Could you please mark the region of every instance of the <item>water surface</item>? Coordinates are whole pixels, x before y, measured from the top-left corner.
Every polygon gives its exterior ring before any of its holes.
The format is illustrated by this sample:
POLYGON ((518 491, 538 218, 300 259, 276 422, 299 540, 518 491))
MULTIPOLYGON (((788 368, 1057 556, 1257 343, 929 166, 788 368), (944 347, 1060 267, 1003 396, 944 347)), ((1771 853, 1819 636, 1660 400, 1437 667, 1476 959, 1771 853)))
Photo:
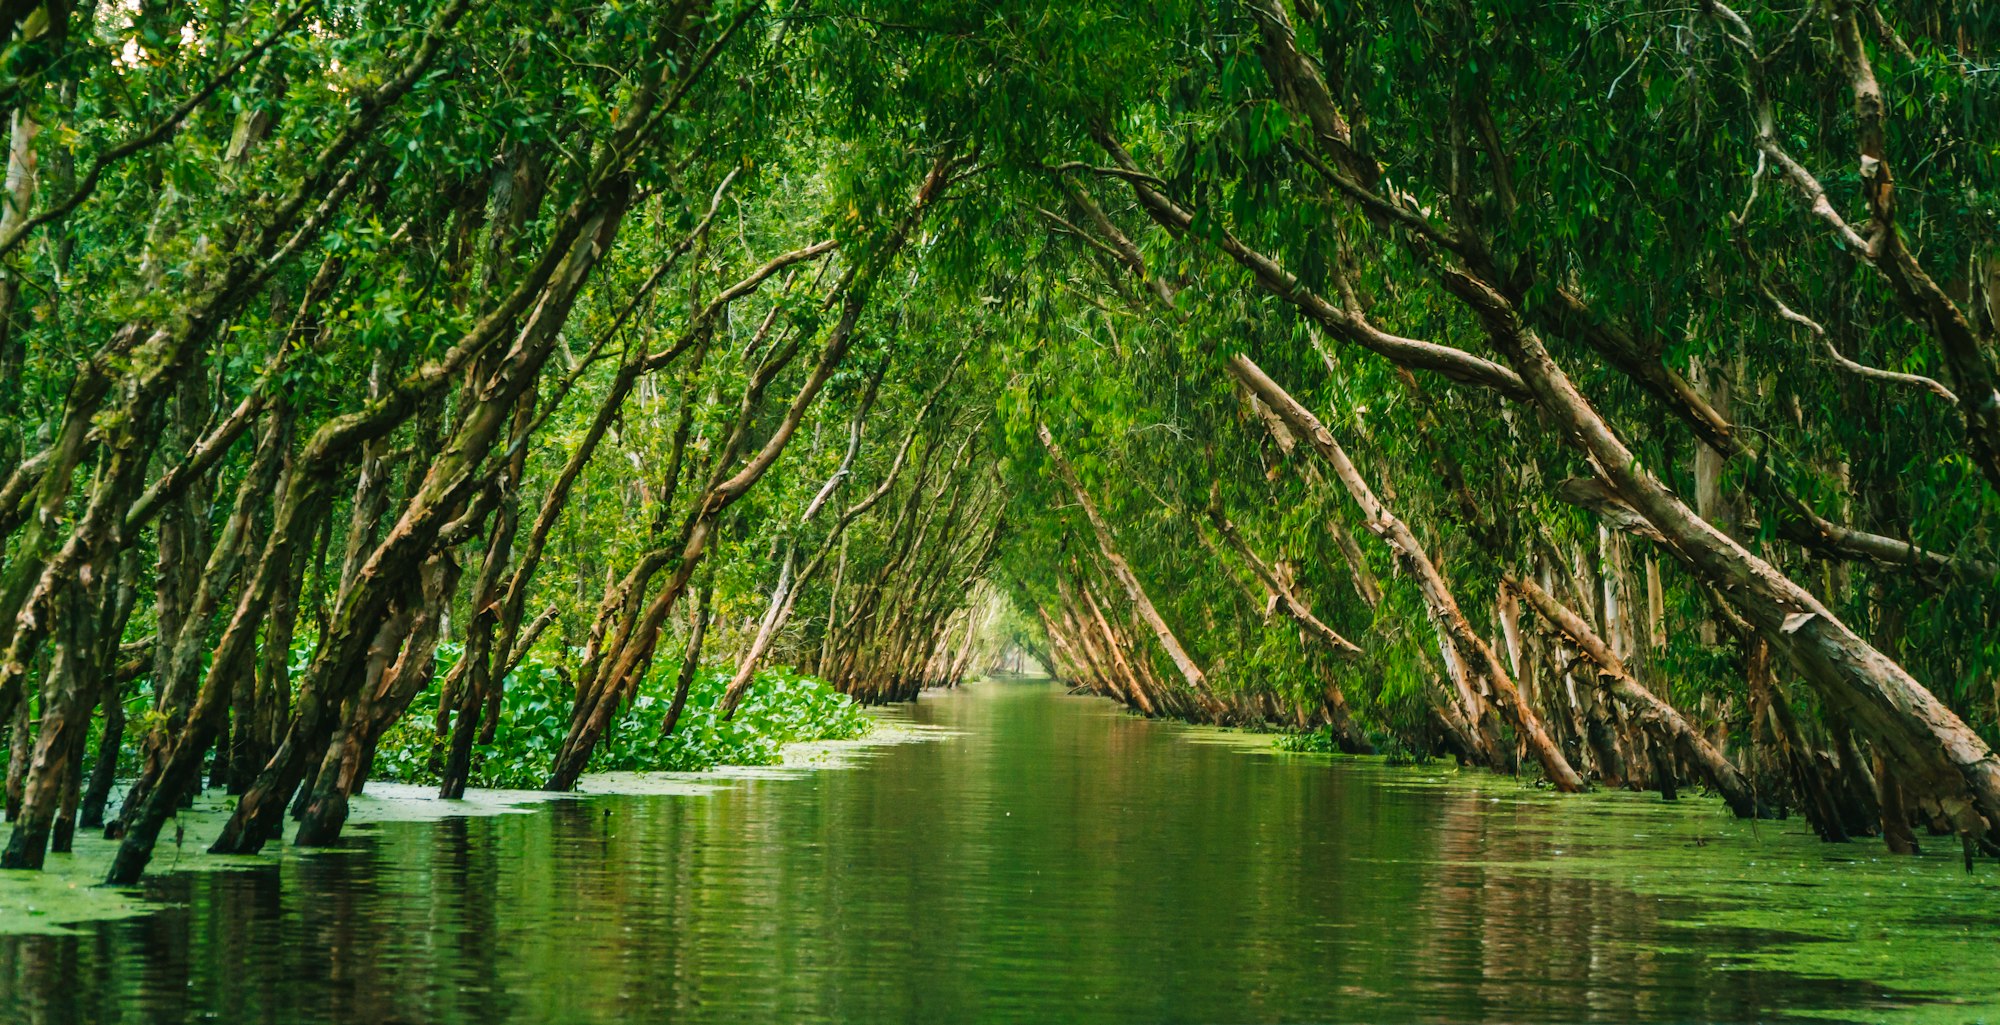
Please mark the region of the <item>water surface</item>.
POLYGON ((543 804, 524 814, 374 824, 356 829, 342 851, 229 871, 160 875, 145 894, 173 906, 138 918, 77 924, 64 934, 0 937, 0 1022, 459 1023, 1399 1022, 1878 1020, 2000 1021, 2000 905, 1990 864, 1969 877, 1951 856, 1891 860, 1873 847, 1823 848, 1784 823, 1734 824, 1709 800, 1668 807, 1640 794, 1557 800, 1496 778, 1269 752, 1264 739, 1150 723, 1044 684, 985 684, 926 698, 899 716, 953 731, 945 740, 870 748, 853 767, 741 781, 707 794, 589 797, 543 804))

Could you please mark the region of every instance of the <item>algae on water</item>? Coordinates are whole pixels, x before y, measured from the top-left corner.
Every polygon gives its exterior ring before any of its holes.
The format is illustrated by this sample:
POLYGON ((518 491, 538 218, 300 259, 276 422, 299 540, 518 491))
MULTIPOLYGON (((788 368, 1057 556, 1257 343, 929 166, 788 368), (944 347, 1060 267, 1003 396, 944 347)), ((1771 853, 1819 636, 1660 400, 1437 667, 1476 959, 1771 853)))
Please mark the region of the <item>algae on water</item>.
POLYGON ((1545 857, 1484 860, 1478 865, 1492 878, 1539 875, 1600 880, 1693 908, 1675 924, 1677 953, 1703 953, 1703 931, 1728 929, 1763 938, 1748 953, 1735 947, 1711 960, 1714 971, 1769 971, 1878 984, 1890 1000, 1868 1012, 1882 1020, 1914 1023, 2000 1021, 2000 946, 1991 941, 2000 916, 2000 865, 1981 858, 1968 872, 1954 837, 1930 837, 1919 856, 1893 856, 1875 838, 1844 844, 1823 844, 1801 818, 1738 821, 1717 801, 1693 794, 1671 804, 1654 795, 1604 790, 1579 799, 1554 794, 1516 779, 1434 763, 1424 767, 1388 768, 1377 759, 1336 756, 1341 771, 1363 773, 1383 788, 1451 794, 1481 802, 1490 826, 1541 839, 1545 857))

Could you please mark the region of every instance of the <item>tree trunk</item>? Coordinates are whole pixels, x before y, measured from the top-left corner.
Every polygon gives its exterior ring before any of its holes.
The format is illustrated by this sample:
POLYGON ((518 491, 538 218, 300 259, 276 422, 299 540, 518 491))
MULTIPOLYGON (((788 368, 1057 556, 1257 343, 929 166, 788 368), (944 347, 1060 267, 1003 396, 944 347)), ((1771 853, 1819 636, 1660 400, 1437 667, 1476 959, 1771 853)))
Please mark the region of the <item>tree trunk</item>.
MULTIPOLYGON (((1505 587, 1524 597, 1540 616, 1599 668, 1599 680, 1610 693, 1637 709, 1640 723, 1655 732, 1663 749, 1670 745, 1680 750, 1698 770, 1706 782, 1717 790, 1738 818, 1754 818, 1758 812, 1754 791, 1735 766, 1675 709, 1638 682, 1604 640, 1596 635, 1584 620, 1531 579, 1509 573, 1503 577, 1505 587)), ((1664 776, 1671 786, 1671 771, 1664 776)))
POLYGON ((699 671, 703 646, 713 613, 712 603, 713 581, 712 577, 704 580, 697 594, 692 626, 676 681, 673 696, 660 728, 661 739, 672 736, 684 711, 691 686, 699 671))
POLYGON ((1467 669, 1489 682, 1499 705, 1543 767, 1552 785, 1566 793, 1584 790, 1584 781, 1573 769, 1478 632, 1470 626, 1443 577, 1411 530, 1380 501, 1326 427, 1244 355, 1231 358, 1230 371, 1291 425, 1333 469, 1362 511, 1367 527, 1387 544, 1417 583, 1439 631, 1468 664, 1467 669))
POLYGON ((1218 720, 1226 709, 1210 690, 1205 674, 1181 644, 1174 632, 1154 606, 1137 576, 1117 550, 1108 526, 1062 454, 1047 426, 1042 424, 1038 426, 1038 434, 1061 476, 1083 509, 1096 537, 1102 555, 1138 615, 1147 624, 1191 691, 1218 720))

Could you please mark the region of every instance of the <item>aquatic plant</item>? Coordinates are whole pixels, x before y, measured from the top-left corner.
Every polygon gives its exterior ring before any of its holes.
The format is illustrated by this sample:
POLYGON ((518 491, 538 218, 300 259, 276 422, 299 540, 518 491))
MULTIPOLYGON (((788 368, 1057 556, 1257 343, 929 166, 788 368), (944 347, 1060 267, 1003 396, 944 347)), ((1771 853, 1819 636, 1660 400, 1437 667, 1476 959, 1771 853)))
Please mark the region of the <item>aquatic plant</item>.
MULTIPOLYGON (((685 708, 670 734, 661 729, 673 699, 673 682, 650 673, 629 709, 597 746, 587 771, 702 771, 721 765, 757 766, 780 763, 784 745, 799 742, 855 739, 868 733, 872 722, 852 699, 815 678, 781 668, 761 669, 732 717, 723 718, 722 700, 731 676, 725 668, 700 671, 687 695, 685 708)), ((470 776, 475 786, 512 789, 538 788, 561 745, 567 725, 568 690, 559 674, 538 660, 525 661, 506 682, 494 742, 475 745, 470 776)), ((439 783, 438 750, 449 739, 436 731, 436 697, 426 694, 384 736, 376 753, 376 776, 397 782, 439 783)))

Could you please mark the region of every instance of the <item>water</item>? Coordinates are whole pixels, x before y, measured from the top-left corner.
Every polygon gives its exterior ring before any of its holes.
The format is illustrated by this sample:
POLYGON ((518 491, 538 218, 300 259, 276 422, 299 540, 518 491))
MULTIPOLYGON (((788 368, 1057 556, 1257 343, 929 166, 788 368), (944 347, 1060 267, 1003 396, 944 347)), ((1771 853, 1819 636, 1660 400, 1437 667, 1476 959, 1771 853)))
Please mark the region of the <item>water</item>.
POLYGON ((1258 739, 1145 722, 1042 684, 989 684, 926 698, 904 717, 955 731, 950 739, 873 748, 856 767, 741 782, 706 796, 606 796, 547 803, 526 814, 378 824, 356 831, 343 851, 239 870, 161 875, 147 893, 174 906, 138 918, 80 924, 67 934, 0 937, 0 1022, 413 1023, 1743 1021, 1787 1018, 1979 1020, 2000 990, 2000 919, 1990 867, 1969 880, 1953 858, 1887 859, 1859 846, 1828 851, 1778 824, 1739 827, 1708 801, 1667 808, 1639 795, 1556 801, 1504 780, 1269 753, 1258 739))

